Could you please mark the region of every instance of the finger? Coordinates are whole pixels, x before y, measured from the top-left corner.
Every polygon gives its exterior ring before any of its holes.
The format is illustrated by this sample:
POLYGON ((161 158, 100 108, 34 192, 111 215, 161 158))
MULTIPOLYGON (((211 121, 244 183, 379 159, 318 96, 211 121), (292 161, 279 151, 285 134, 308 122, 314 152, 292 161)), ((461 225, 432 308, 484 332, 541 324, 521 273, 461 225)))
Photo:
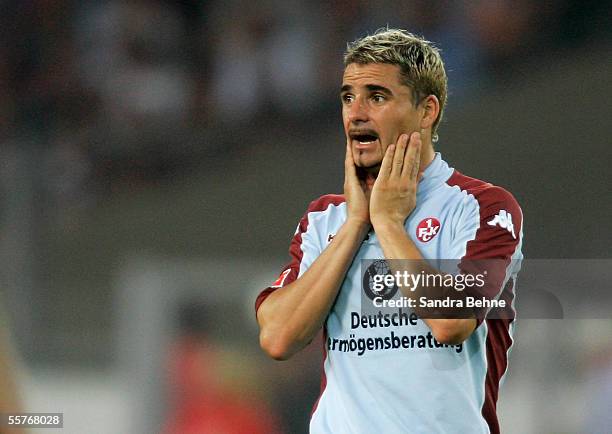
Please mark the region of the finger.
POLYGON ((418 182, 418 178, 420 171, 420 157, 422 146, 422 142, 420 139, 420 135, 418 142, 414 145, 416 146, 415 157, 415 161, 411 175, 411 179, 416 182, 418 182))
POLYGON ((345 166, 345 182, 348 182, 349 180, 353 180, 357 178, 355 165, 351 145, 349 138, 346 145, 345 166))
POLYGON ((391 174, 394 156, 396 149, 396 145, 392 144, 387 147, 379 172, 377 179, 384 179, 388 178, 391 174))
POLYGON ((410 135, 410 141, 406 153, 404 161, 404 165, 402 169, 402 175, 401 175, 403 179, 409 179, 415 181, 419 171, 420 157, 420 151, 422 143, 420 133, 415 132, 410 135))
POLYGON ((393 161, 391 176, 398 178, 400 177, 402 172, 402 168, 404 165, 404 159, 406 151, 408 144, 408 135, 403 134, 398 138, 397 147, 393 161))
POLYGON ((422 146, 421 133, 415 133, 416 135, 414 146, 415 149, 414 154, 414 162, 411 167, 412 167, 410 179, 416 183, 420 167, 420 155, 422 146))

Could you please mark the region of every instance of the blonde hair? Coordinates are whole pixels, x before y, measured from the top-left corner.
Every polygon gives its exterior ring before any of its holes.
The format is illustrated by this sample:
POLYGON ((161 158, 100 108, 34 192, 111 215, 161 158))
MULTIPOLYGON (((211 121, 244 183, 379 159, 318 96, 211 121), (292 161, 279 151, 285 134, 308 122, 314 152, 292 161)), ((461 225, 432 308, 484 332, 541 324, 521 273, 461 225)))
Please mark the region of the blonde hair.
POLYGON ((347 50, 344 56, 344 63, 345 67, 352 63, 364 64, 373 63, 382 63, 399 65, 402 82, 411 88, 415 107, 426 97, 434 94, 440 102, 440 111, 432 126, 432 141, 436 142, 438 138, 437 129, 442 117, 447 97, 447 78, 440 52, 431 42, 400 29, 381 28, 374 33, 347 44, 347 50))

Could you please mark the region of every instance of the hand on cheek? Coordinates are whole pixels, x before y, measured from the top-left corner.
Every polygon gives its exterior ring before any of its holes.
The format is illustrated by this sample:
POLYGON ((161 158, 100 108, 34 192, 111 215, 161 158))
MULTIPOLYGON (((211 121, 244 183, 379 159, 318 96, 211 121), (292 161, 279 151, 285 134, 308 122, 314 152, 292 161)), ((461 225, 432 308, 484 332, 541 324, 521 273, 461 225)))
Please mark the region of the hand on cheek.
POLYGON ((420 152, 422 144, 420 133, 415 132, 410 135, 402 134, 396 143, 389 146, 386 150, 378 176, 373 186, 370 202, 370 218, 375 230, 377 226, 386 225, 403 225, 405 220, 415 208, 420 158, 420 152))

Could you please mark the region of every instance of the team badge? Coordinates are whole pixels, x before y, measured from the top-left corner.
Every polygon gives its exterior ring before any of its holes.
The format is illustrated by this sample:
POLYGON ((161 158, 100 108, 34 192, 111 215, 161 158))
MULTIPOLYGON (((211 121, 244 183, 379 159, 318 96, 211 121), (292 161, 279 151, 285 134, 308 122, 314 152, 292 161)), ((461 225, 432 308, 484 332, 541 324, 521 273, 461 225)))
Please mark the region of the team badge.
POLYGON ((429 218, 423 219, 418 225, 416 229, 416 235, 418 239, 422 242, 428 242, 435 237, 438 233, 442 224, 436 218, 430 217, 429 218))

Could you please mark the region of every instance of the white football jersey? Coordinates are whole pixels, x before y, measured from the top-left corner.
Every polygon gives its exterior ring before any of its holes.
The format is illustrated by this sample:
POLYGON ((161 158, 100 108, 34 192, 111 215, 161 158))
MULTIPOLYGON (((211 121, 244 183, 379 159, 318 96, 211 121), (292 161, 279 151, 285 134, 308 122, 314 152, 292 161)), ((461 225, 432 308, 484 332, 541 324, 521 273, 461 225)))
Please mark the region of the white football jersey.
MULTIPOLYGON (((442 345, 436 341, 427 325, 408 308, 388 309, 379 316, 365 314, 362 308, 363 295, 361 259, 384 259, 377 235, 372 231, 363 243, 349 269, 324 326, 323 371, 320 396, 313 409, 310 425, 311 434, 432 433, 500 433, 496 407, 499 386, 506 371, 508 354, 512 345, 514 318, 478 320, 478 327, 468 339, 459 345, 442 345)), ((455 259, 463 261, 486 259, 501 259, 507 263, 504 277, 488 297, 506 300, 509 306, 513 306, 517 274, 522 256, 522 213, 515 199, 504 189, 464 175, 453 169, 438 154, 424 172, 418 186, 416 207, 405 223, 406 231, 425 258, 434 262, 440 259, 455 259)), ((312 202, 298 226, 290 247, 291 262, 283 269, 277 281, 257 297, 256 310, 272 291, 292 282, 304 273, 331 241, 346 219, 346 205, 342 195, 326 195, 312 202)))

